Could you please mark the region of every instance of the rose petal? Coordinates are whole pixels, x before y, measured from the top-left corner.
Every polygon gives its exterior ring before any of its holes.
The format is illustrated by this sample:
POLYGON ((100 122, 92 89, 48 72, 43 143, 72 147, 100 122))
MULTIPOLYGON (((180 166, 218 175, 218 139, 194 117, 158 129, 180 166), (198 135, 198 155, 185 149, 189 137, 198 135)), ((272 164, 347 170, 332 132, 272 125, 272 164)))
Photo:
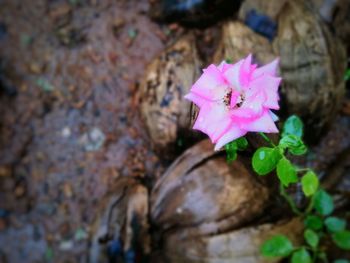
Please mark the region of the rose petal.
POLYGON ((226 132, 228 128, 231 123, 231 119, 229 115, 228 111, 224 104, 210 103, 201 108, 195 123, 193 129, 199 130, 205 133, 209 136, 213 143, 214 143, 226 132))
POLYGON ((230 100, 230 108, 234 108, 236 106, 238 98, 239 98, 240 94, 238 91, 232 91, 231 97, 230 100))
POLYGON ((207 68, 203 70, 203 73, 200 77, 194 84, 191 89, 191 93, 192 92, 202 97, 212 101, 220 99, 223 97, 226 91, 226 87, 227 85, 224 78, 223 79, 222 74, 216 66, 212 64, 207 68))
POLYGON ((254 92, 254 90, 250 90, 245 93, 246 97, 242 105, 239 107, 231 110, 231 115, 232 117, 249 119, 251 118, 255 119, 256 117, 261 115, 263 110, 264 110, 263 105, 263 104, 266 100, 266 96, 264 92, 262 91, 257 90, 259 91, 254 92))
POLYGON ((241 67, 243 60, 241 60, 235 64, 224 72, 223 71, 223 75, 226 80, 234 89, 239 91, 242 90, 242 87, 240 79, 241 67))
POLYGON ((231 125, 231 127, 220 137, 215 146, 214 150, 216 151, 218 150, 225 145, 230 142, 245 135, 247 132, 244 130, 239 129, 237 126, 233 125, 231 125))
MULTIPOLYGON (((243 119, 249 120, 250 119, 255 119, 257 115, 257 112, 250 108, 246 107, 242 107, 234 109, 230 112, 232 120, 239 122, 243 119)), ((258 105, 256 106, 262 108, 261 105, 258 105)))
POLYGON ((266 101, 263 103, 264 107, 272 109, 277 110, 280 108, 278 103, 279 99, 278 89, 281 81, 281 78, 277 78, 267 76, 265 77, 270 79, 268 80, 270 84, 265 89, 266 101))
POLYGON ((266 99, 263 103, 262 101, 264 107, 273 109, 278 110, 279 108, 278 100, 279 102, 278 88, 280 84, 281 80, 281 78, 273 77, 269 75, 263 75, 258 78, 252 80, 249 84, 249 91, 247 91, 247 92, 249 98, 249 93, 253 92, 254 93, 259 90, 264 92, 266 99))
POLYGON ((277 74, 277 70, 279 62, 279 57, 268 64, 265 65, 261 67, 256 69, 253 73, 252 76, 253 80, 255 78, 257 78, 265 74, 266 75, 276 76, 277 74))
POLYGON ((247 131, 257 132, 274 133, 278 133, 278 130, 270 114, 270 110, 265 110, 262 115, 258 118, 254 120, 246 120, 248 121, 242 120, 240 123, 240 128, 247 131))
POLYGON ((226 63, 226 61, 222 61, 219 65, 218 68, 222 73, 224 72, 233 66, 232 64, 226 63))
POLYGON ((195 104, 199 107, 201 107, 208 103, 208 100, 202 97, 190 92, 190 93, 184 96, 185 99, 189 100, 195 104))
POLYGON ((244 59, 243 60, 243 64, 242 62, 241 70, 246 73, 250 73, 250 71, 252 64, 251 65, 252 59, 252 54, 250 54, 244 59))
POLYGON ((271 117, 274 122, 278 121, 279 119, 279 117, 271 111, 269 111, 271 117))
POLYGON ((241 84, 245 87, 247 86, 250 80, 251 74, 252 64, 251 66, 252 56, 250 53, 243 61, 241 68, 240 74, 240 78, 241 84))

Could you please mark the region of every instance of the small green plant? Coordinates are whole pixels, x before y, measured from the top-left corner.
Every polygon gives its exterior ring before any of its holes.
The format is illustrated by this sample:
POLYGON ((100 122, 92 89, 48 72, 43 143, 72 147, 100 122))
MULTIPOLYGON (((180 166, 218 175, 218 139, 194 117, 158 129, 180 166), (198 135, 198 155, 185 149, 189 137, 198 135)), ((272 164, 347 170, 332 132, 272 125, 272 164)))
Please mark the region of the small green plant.
POLYGON ((344 78, 345 82, 346 81, 350 80, 350 68, 348 68, 345 73, 344 78))
MULTIPOLYGON (((280 194, 285 198, 293 212, 302 218, 305 226, 304 235, 305 244, 301 246, 294 246, 292 242, 284 235, 278 235, 274 236, 268 240, 262 245, 261 250, 262 255, 268 257, 290 257, 292 263, 308 263, 315 262, 319 259, 328 262, 327 256, 323 247, 320 246, 323 240, 330 236, 336 246, 345 250, 350 250, 350 231, 346 229, 346 220, 333 216, 334 206, 333 199, 331 195, 321 188, 317 174, 312 170, 308 168, 301 168, 296 166, 288 159, 288 155, 303 155, 308 151, 302 139, 303 131, 303 124, 300 118, 293 115, 287 119, 284 125, 282 135, 277 146, 264 134, 259 134, 269 143, 269 147, 262 147, 256 150, 252 159, 252 166, 255 172, 260 176, 265 176, 275 170, 280 182, 280 194), (286 189, 292 184, 300 184, 304 195, 308 200, 308 204, 305 209, 300 210, 292 198, 288 195, 286 189)), ((237 158, 237 150, 244 150, 248 145, 246 138, 240 138, 226 145, 227 158, 230 162, 237 158)), ((339 259, 337 263, 348 262, 347 260, 339 259)))
POLYGON ((225 147, 227 155, 227 161, 230 163, 235 160, 236 160, 237 156, 237 151, 241 151, 246 149, 248 146, 248 142, 246 138, 245 137, 241 137, 237 139, 228 144, 225 145, 225 147))

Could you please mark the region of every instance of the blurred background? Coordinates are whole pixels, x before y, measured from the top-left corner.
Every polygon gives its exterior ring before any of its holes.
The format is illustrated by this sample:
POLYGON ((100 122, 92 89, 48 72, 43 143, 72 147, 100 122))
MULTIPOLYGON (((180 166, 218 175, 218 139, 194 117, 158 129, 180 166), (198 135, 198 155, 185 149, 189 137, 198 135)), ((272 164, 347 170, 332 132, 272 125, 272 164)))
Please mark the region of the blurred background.
MULTIPOLYGON (((252 255, 252 261, 239 260, 233 257, 221 261, 215 250, 204 252, 207 256, 195 260, 186 254, 163 261, 147 256, 151 251, 162 250, 163 239, 176 246, 177 241, 162 236, 163 226, 169 223, 166 216, 158 220, 148 214, 153 204, 148 198, 156 182, 182 152, 204 137, 190 129, 196 110, 182 99, 205 66, 227 59, 236 61, 250 53, 254 55, 255 63, 262 65, 280 56, 280 73, 283 79, 281 90, 281 111, 277 114, 282 118, 292 114, 300 115, 305 124, 305 138, 311 149, 306 159, 296 161, 310 166, 319 172, 326 187, 339 195, 339 212, 349 210, 350 164, 350 94, 346 74, 349 63, 348 56, 350 49, 350 2, 346 0, 266 1, 260 0, 55 0, 0 0, 0 262, 260 262, 257 255, 252 255)), ((254 221, 256 217, 263 218, 272 211, 267 207, 253 213, 254 205, 244 203, 249 219, 236 217, 244 223, 229 225, 228 229, 236 229, 254 221)), ((171 214, 174 209, 167 203, 158 208, 171 214)), ((274 222, 282 213, 277 211, 272 218, 258 222, 274 222)), ((196 168, 201 163, 187 156, 188 162, 196 168)), ((198 222, 189 220, 185 228, 198 226, 198 222)), ((192 240, 189 247, 203 244, 192 240)), ((213 204, 226 197, 214 199, 213 204)), ((173 194, 181 197, 181 191, 173 194)))

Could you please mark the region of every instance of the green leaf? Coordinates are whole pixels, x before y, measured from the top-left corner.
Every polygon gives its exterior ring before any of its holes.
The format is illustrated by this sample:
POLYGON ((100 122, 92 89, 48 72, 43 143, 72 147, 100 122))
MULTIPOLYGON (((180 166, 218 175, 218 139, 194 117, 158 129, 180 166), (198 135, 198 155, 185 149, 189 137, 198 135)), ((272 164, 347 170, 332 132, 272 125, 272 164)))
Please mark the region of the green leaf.
POLYGON ((333 262, 335 263, 350 263, 348 260, 344 259, 338 259, 333 262))
POLYGON ((347 81, 350 79, 350 69, 347 69, 345 73, 344 80, 347 81))
POLYGON ((231 162, 235 160, 236 160, 237 156, 237 152, 238 148, 237 143, 236 141, 233 141, 225 145, 226 155, 227 155, 226 159, 227 157, 227 162, 231 162))
POLYGON ((317 257, 323 261, 323 262, 327 262, 328 263, 328 261, 327 254, 324 252, 318 251, 317 256, 317 257))
POLYGON ((303 191, 306 196, 310 196, 314 194, 317 190, 319 186, 319 180, 316 174, 312 171, 308 171, 302 178, 301 180, 302 188, 303 191))
POLYGON ((299 249, 292 254, 291 263, 311 263, 312 261, 311 257, 309 253, 305 248, 300 248, 302 249, 299 249))
POLYGON ((237 151, 240 150, 244 150, 247 148, 248 144, 248 142, 245 137, 241 137, 225 145, 225 147, 227 155, 227 161, 230 162, 234 161, 237 157, 237 151))
POLYGON ((289 148, 289 152, 294 155, 302 155, 306 153, 307 151, 307 147, 304 145, 301 146, 297 148, 289 148))
POLYGON ((237 153, 236 151, 232 151, 228 153, 227 154, 227 162, 230 163, 236 160, 237 158, 237 153))
POLYGON ((335 217, 329 217, 325 220, 325 224, 328 230, 328 231, 333 233, 345 230, 346 226, 346 221, 343 219, 335 217))
POLYGON ((320 230, 322 228, 323 224, 323 222, 321 218, 317 216, 313 215, 309 215, 305 218, 304 222, 304 226, 305 224, 306 228, 309 228, 313 230, 320 230))
POLYGON ((277 165, 277 175, 280 180, 284 186, 289 187, 287 186, 291 183, 295 183, 299 180, 298 179, 295 167, 294 166, 288 159, 284 158, 280 159, 277 165))
POLYGON ((350 231, 345 230, 343 231, 337 232, 332 235, 333 240, 336 245, 340 248, 346 250, 350 250, 350 231))
POLYGON ((264 242, 264 243, 261 248, 261 252, 263 256, 270 257, 285 257, 289 255, 293 250, 293 246, 291 242, 286 236, 282 235, 276 235, 270 239, 264 242))
POLYGON ((289 134, 282 137, 279 143, 279 145, 282 149, 286 149, 286 147, 289 151, 291 153, 294 155, 301 155, 306 153, 307 149, 307 148, 303 142, 300 137, 297 136, 292 134, 289 134))
POLYGON ((300 138, 302 137, 303 133, 303 124, 300 118, 295 115, 292 115, 285 121, 282 134, 283 137, 290 134, 298 136, 300 138))
POLYGON ((304 233, 304 237, 306 241, 311 247, 315 248, 317 247, 319 242, 319 238, 317 234, 317 233, 310 229, 306 229, 306 231, 304 233))
POLYGON ((245 137, 241 137, 235 140, 237 144, 238 150, 245 150, 248 146, 248 142, 246 138, 245 137))
POLYGON ((317 212, 321 213, 320 214, 325 216, 330 214, 332 213, 334 209, 334 205, 332 197, 325 191, 324 190, 320 190, 318 191, 317 191, 314 197, 314 206, 317 212))
POLYGON ((260 175, 265 175, 269 173, 274 170, 278 162, 282 157, 282 156, 278 149, 276 148, 260 147, 254 154, 252 159, 252 163, 254 171, 260 175))

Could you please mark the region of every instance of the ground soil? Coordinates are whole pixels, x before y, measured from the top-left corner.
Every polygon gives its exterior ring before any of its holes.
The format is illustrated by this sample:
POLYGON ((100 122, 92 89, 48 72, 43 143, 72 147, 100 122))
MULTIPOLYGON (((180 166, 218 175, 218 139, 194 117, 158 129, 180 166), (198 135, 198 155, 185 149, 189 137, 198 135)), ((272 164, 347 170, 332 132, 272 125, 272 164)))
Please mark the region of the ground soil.
POLYGON ((163 27, 151 22, 146 13, 148 9, 148 1, 52 1, 13 0, 0 2, 1 31, 0 36, 0 50, 2 87, 0 101, 0 190, 0 262, 44 262, 52 259, 56 262, 86 262, 90 226, 95 219, 100 201, 113 190, 113 184, 119 176, 152 177, 159 176, 162 168, 155 154, 147 147, 144 129, 137 115, 137 105, 133 99, 146 64, 162 49, 168 38, 163 27))

